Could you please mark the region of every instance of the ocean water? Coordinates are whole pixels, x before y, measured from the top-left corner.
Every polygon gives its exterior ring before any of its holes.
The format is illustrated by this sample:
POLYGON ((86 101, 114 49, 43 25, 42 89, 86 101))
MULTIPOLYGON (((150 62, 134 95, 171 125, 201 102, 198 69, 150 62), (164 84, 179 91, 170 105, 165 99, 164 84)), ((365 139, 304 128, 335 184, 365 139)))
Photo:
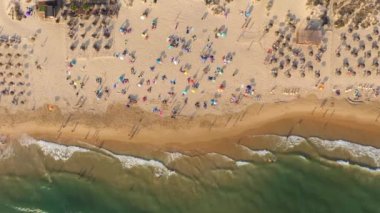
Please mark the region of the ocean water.
POLYGON ((235 159, 215 153, 211 153, 201 156, 189 156, 179 153, 163 153, 153 159, 116 154, 105 150, 96 150, 58 145, 26 138, 2 151, 0 165, 0 212, 293 212, 380 212, 380 172, 377 168, 378 158, 376 148, 357 145, 343 141, 327 141, 314 138, 305 139, 297 137, 286 138, 275 136, 264 136, 255 140, 269 140, 275 143, 263 150, 255 150, 248 144, 239 146, 253 158, 235 159))

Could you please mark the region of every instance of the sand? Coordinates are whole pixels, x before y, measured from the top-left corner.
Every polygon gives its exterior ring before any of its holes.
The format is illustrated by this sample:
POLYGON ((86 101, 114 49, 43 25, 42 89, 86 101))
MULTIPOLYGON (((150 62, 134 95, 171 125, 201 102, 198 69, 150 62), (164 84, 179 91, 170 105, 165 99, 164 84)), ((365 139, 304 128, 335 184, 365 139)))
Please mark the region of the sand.
POLYGON ((227 115, 208 115, 191 118, 183 117, 175 119, 169 118, 160 118, 135 108, 129 111, 124 111, 122 106, 114 106, 104 114, 80 113, 73 113, 69 115, 63 115, 59 112, 50 112, 45 108, 40 109, 33 113, 20 113, 16 115, 10 115, 6 113, 1 113, 1 117, 4 122, 0 129, 2 133, 12 138, 17 138, 25 134, 42 140, 85 147, 89 144, 111 150, 118 153, 152 153, 165 150, 172 152, 180 152, 192 155, 213 152, 217 152, 233 156, 237 156, 240 152, 235 145, 243 142, 255 135, 262 135, 273 134, 286 136, 295 135, 306 137, 319 137, 332 140, 345 140, 364 145, 368 145, 379 148, 378 140, 379 116, 378 108, 374 105, 369 104, 363 105, 353 105, 347 102, 329 99, 324 106, 314 96, 292 102, 250 106, 246 111, 227 115))
MULTIPOLYGON (((87 143, 120 152, 139 151, 152 151, 160 149, 188 151, 196 153, 214 150, 233 153, 232 142, 236 143, 244 137, 263 134, 314 136, 330 139, 342 139, 358 143, 379 147, 378 137, 379 115, 377 90, 378 78, 374 73, 370 76, 363 75, 361 69, 356 76, 346 75, 346 70, 338 77, 334 71, 341 66, 341 60, 347 56, 354 65, 357 59, 345 52, 339 59, 333 54, 340 45, 340 32, 346 32, 347 28, 327 30, 320 46, 294 44, 295 31, 290 43, 296 48, 300 48, 306 55, 310 47, 317 53, 319 47, 327 47, 319 64, 314 57, 306 57, 314 66, 314 70, 306 72, 305 78, 300 77, 300 69, 291 71, 292 75, 289 79, 282 70, 276 79, 270 73, 279 63, 269 64, 264 61, 277 37, 274 32, 277 28, 282 29, 288 9, 301 24, 313 9, 305 6, 306 0, 295 3, 291 0, 275 1, 271 11, 266 10, 267 1, 257 1, 253 4, 252 19, 246 28, 241 28, 246 19, 239 12, 247 9, 247 1, 236 0, 226 6, 231 10, 228 16, 216 15, 201 1, 178 0, 178 1, 160 1, 156 4, 135 1, 132 7, 127 7, 123 2, 118 17, 109 20, 114 28, 109 39, 102 38, 102 46, 112 39, 114 45, 108 50, 95 51, 91 46, 98 40, 86 34, 85 38, 70 39, 68 35, 69 29, 65 21, 44 20, 36 16, 29 17, 20 21, 13 20, 4 12, 0 13, 1 34, 12 35, 16 33, 22 37, 21 45, 3 51, 16 50, 27 56, 23 62, 24 69, 18 68, 25 78, 25 86, 16 87, 16 92, 25 91, 18 101, 24 100, 23 104, 14 104, 8 95, 0 101, 2 122, 0 132, 12 138, 27 134, 35 138, 60 143, 74 144, 83 146, 87 143), (180 51, 181 47, 168 49, 167 37, 171 35, 176 35, 192 41, 190 53, 180 51), (216 61, 203 63, 199 58, 203 48, 212 43, 216 61), (81 44, 89 40, 91 44, 86 51, 79 50, 71 51, 70 46, 76 39, 81 44), (114 55, 122 53, 126 48, 129 53, 135 51, 136 59, 134 63, 128 62, 128 54, 122 61, 114 55), (214 29, 224 25, 229 28, 226 38, 215 38, 214 29), (127 19, 133 31, 124 35, 118 31, 127 19), (218 67, 224 69, 224 73, 217 76, 215 82, 207 80, 209 76, 213 76, 218 67), (234 56, 230 64, 224 64, 222 57, 230 53, 234 56), (274 20, 274 28, 265 34, 265 27, 270 20, 274 20), (147 7, 152 10, 144 21, 140 16, 147 7), (131 104, 128 98, 129 94, 138 98, 137 104, 131 104), (110 92, 97 98, 95 91, 100 90, 110 92), (151 25, 154 18, 158 18, 157 28, 152 30, 151 25), (171 58, 179 56, 179 65, 171 63, 171 58), (239 103, 231 103, 231 97, 239 97, 239 103), (147 29, 148 39, 142 38, 141 33, 147 29), (120 76, 128 79, 128 83, 120 83, 120 76), (209 74, 203 71, 208 64, 210 68, 209 74), (200 82, 199 88, 194 88, 194 82, 200 82), (217 100, 217 106, 211 106, 212 100, 217 100), (315 77, 315 71, 320 71, 320 77, 315 77), (186 27, 191 27, 190 33, 186 34, 186 27), (161 64, 156 63, 157 58, 163 59, 161 64), (248 85, 253 89, 249 92, 245 91, 248 85), (200 18, 208 11, 206 19, 200 18), (71 67, 67 66, 74 60, 75 64, 71 67), (176 80, 176 84, 171 84, 169 80, 176 80), (136 74, 131 73, 132 67, 136 70, 136 74), (337 90, 341 91, 341 96, 336 95, 337 90), (201 107, 194 107, 198 101, 201 107), (207 110, 201 106, 207 103, 207 110), (102 83, 96 82, 101 77, 102 83), (168 79, 162 80, 164 74, 168 79), (171 117, 175 111, 175 119, 171 117)), ((8 11, 8 1, 3 1, 0 7, 1 11, 8 11)), ((91 20, 83 22, 85 26, 82 30, 91 25, 91 20)), ((361 30, 364 35, 372 29, 361 30)), ((362 40, 369 47, 372 42, 362 40)), ((92 32, 98 27, 92 27, 88 32, 92 32)))

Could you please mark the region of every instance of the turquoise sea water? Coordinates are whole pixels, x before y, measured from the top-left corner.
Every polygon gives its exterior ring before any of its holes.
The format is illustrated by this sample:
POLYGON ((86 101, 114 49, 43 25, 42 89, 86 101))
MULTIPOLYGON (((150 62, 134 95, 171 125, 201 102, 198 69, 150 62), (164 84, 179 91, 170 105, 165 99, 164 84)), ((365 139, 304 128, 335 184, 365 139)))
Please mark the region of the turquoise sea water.
MULTIPOLYGON (((241 164, 232 169, 221 166, 217 168, 202 171, 200 175, 192 176, 180 174, 155 176, 149 168, 144 166, 128 169, 116 167, 105 171, 104 178, 97 178, 91 175, 55 170, 57 164, 46 164, 46 169, 51 168, 42 175, 17 175, 5 174, 0 176, 0 212, 166 212, 290 212, 380 212, 380 172, 353 165, 344 165, 331 161, 312 158, 306 158, 299 154, 289 153, 276 153, 276 162, 268 163, 253 162, 241 164)), ((68 164, 79 162, 84 165, 97 159, 96 164, 103 164, 107 167, 116 163, 85 153, 76 155, 73 160, 63 163, 68 164)), ((96 166, 93 173, 97 172, 96 166)))

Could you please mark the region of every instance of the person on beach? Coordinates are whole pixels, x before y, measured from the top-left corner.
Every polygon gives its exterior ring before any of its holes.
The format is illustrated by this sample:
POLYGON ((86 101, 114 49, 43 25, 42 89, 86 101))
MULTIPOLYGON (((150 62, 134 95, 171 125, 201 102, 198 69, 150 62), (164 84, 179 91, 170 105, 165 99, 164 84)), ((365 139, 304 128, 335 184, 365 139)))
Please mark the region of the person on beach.
POLYGON ((151 29, 153 30, 157 28, 158 18, 154 18, 156 19, 153 19, 151 29))

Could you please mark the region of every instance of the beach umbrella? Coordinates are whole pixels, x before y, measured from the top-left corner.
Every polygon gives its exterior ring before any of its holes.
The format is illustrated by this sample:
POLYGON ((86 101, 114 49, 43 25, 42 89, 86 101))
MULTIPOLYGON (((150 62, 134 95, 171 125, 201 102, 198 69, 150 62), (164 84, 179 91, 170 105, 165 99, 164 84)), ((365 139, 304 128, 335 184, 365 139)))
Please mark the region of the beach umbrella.
POLYGON ((72 65, 76 65, 77 61, 76 59, 72 59, 70 63, 72 65))
POLYGON ((125 74, 122 74, 119 78, 120 82, 122 82, 123 83, 125 79, 125 74))

